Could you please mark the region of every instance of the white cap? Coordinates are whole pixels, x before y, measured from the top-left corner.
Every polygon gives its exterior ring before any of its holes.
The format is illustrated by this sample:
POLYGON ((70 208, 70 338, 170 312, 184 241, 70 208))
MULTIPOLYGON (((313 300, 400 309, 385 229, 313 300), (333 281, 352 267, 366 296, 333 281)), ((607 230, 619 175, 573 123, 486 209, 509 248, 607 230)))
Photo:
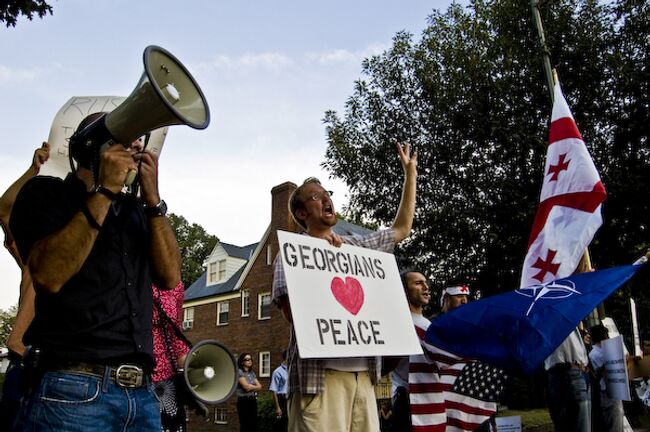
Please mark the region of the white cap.
POLYGON ((440 306, 442 307, 444 303, 444 299, 445 295, 453 295, 451 296, 460 295, 465 295, 470 296, 470 291, 469 286, 465 285, 460 285, 462 286, 457 286, 447 287, 443 289, 440 300, 440 306))

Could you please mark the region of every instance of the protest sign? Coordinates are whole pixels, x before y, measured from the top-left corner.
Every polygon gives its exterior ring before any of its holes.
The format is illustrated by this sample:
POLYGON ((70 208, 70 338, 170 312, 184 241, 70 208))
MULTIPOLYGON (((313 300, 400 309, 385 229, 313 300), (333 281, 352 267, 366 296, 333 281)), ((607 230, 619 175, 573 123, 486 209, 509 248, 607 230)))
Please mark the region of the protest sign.
MULTIPOLYGON (((115 96, 75 96, 66 102, 58 112, 53 121, 48 139, 50 146, 50 157, 47 163, 42 166, 39 175, 53 176, 63 178, 71 171, 68 154, 68 143, 70 138, 79 124, 87 115, 98 112, 110 112, 123 102, 127 98, 115 96)), ((152 132, 146 148, 159 156, 161 151, 168 127, 163 127, 152 132)))
POLYGON ((508 416, 506 417, 496 417, 496 422, 497 432, 522 432, 522 420, 521 416, 508 416))
POLYGON ((278 231, 279 250, 286 279, 293 322, 301 358, 331 358, 421 354, 422 350, 417 337, 394 257, 390 254, 344 244, 340 248, 334 247, 322 239, 282 231, 278 231))
POLYGON ((610 399, 623 400, 630 401, 630 391, 628 383, 628 376, 622 339, 620 335, 615 337, 603 340, 601 344, 605 361, 605 379, 607 394, 610 399))

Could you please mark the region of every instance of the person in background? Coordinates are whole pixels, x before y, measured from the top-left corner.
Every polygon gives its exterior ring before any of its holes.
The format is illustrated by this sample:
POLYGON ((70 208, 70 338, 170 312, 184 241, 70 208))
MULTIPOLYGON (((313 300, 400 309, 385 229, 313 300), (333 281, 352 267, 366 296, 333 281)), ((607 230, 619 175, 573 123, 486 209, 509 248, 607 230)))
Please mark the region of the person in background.
POLYGON ((0 225, 4 232, 4 246, 13 257, 21 271, 21 277, 17 315, 6 343, 10 363, 7 368, 0 401, 0 430, 10 430, 19 408, 21 393, 21 365, 25 349, 23 341, 23 336, 34 315, 34 290, 29 272, 22 262, 9 228, 10 216, 17 194, 26 182, 38 174, 42 165, 49 159, 50 147, 48 143, 44 142, 41 147, 35 150, 30 167, 7 189, 0 199, 0 225))
POLYGON ((383 399, 380 404, 379 416, 380 424, 380 432, 390 432, 392 429, 392 420, 393 414, 389 402, 383 399))
POLYGON ((173 290, 161 290, 152 285, 154 306, 153 313, 153 350, 156 363, 152 379, 156 393, 160 401, 162 431, 167 432, 186 432, 186 414, 184 404, 179 398, 175 382, 175 378, 183 366, 189 347, 186 342, 179 337, 182 309, 184 294, 183 282, 179 282, 173 290))
MULTIPOLYGON (((545 359, 544 366, 547 373, 548 383, 548 400, 549 410, 556 432, 591 432, 591 385, 588 372, 589 360, 582 335, 577 326, 550 356, 545 359)), ((593 344, 593 334, 591 340, 593 344)))
MULTIPOLYGON (((426 351, 424 355, 417 355, 401 358, 391 373, 393 415, 391 431, 411 431, 412 425, 410 399, 409 377, 411 366, 426 369, 432 371, 434 366, 429 367, 426 351)), ((408 270, 399 274, 414 324, 417 327, 426 329, 431 322, 423 316, 423 310, 430 300, 430 292, 427 279, 423 274, 417 271, 408 270)), ((426 385, 430 385, 434 377, 432 373, 427 377, 431 379, 426 385)), ((385 363, 393 362, 395 358, 386 358, 385 363)))
POLYGON ((618 432, 623 431, 624 417, 623 405, 621 400, 610 399, 606 391, 605 368, 605 358, 601 342, 609 338, 608 331, 604 325, 599 324, 591 327, 590 332, 593 344, 593 348, 589 354, 589 357, 593 371, 599 382, 600 392, 600 417, 598 423, 594 425, 594 431, 618 432))
POLYGON ((275 407, 276 419, 274 426, 274 430, 277 432, 286 432, 288 428, 287 402, 288 384, 288 372, 286 360, 287 358, 287 351, 283 349, 282 356, 282 362, 273 372, 269 389, 272 393, 275 407))
POLYGON ((457 286, 452 286, 444 288, 441 295, 440 302, 441 309, 441 313, 446 313, 450 311, 467 303, 469 299, 470 293, 470 288, 466 285, 461 285, 457 286))
POLYGON ((237 401, 237 409, 240 426, 240 432, 255 432, 258 430, 257 419, 257 393, 262 387, 257 378, 253 370, 253 361, 251 353, 242 353, 238 359, 238 368, 237 401))

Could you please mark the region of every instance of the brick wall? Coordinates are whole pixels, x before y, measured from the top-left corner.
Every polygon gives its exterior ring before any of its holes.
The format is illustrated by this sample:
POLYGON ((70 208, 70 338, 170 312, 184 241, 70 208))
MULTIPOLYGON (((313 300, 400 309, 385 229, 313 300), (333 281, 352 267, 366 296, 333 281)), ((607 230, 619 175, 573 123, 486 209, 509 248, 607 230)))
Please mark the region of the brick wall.
MULTIPOLYGON (((276 229, 297 231, 297 227, 292 220, 287 207, 289 196, 296 187, 293 183, 287 182, 272 188, 271 231, 266 243, 258 245, 259 253, 241 287, 242 290, 247 289, 250 293, 250 314, 246 317, 241 317, 241 296, 229 300, 229 320, 227 325, 216 327, 216 302, 224 298, 215 297, 214 302, 194 307, 194 328, 184 333, 194 342, 204 339, 216 339, 225 345, 236 355, 246 351, 253 354, 255 371, 263 387, 260 397, 268 394, 269 378, 259 377, 259 353, 265 351, 271 352, 271 373, 281 362, 281 352, 286 348, 289 335, 289 326, 277 308, 270 306, 270 319, 258 320, 258 293, 271 292, 272 280, 272 265, 267 265, 267 246, 271 244, 273 257, 278 252, 276 229)), ((189 431, 239 431, 239 425, 236 409, 236 396, 233 395, 228 401, 215 407, 210 407, 210 418, 206 419, 190 414, 189 431), (227 409, 227 424, 214 424, 215 408, 227 409)))

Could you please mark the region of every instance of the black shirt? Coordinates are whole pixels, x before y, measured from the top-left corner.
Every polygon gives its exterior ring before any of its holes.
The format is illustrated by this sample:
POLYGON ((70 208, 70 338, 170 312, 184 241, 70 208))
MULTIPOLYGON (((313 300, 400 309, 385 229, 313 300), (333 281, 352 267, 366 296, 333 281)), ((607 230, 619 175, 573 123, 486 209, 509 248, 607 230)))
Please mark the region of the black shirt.
MULTIPOLYGON (((149 266, 149 231, 142 204, 134 197, 120 196, 111 206, 93 248, 80 270, 55 294, 36 291, 36 315, 25 336, 25 343, 41 348, 43 357, 52 361, 81 361, 105 364, 117 364, 123 362, 136 362, 149 366, 153 365, 152 318, 152 293, 149 266)), ((83 182, 72 174, 64 180, 51 177, 35 177, 22 188, 15 202, 10 221, 11 229, 23 261, 26 262, 31 249, 36 242, 62 229, 85 203, 87 193, 83 182)))

